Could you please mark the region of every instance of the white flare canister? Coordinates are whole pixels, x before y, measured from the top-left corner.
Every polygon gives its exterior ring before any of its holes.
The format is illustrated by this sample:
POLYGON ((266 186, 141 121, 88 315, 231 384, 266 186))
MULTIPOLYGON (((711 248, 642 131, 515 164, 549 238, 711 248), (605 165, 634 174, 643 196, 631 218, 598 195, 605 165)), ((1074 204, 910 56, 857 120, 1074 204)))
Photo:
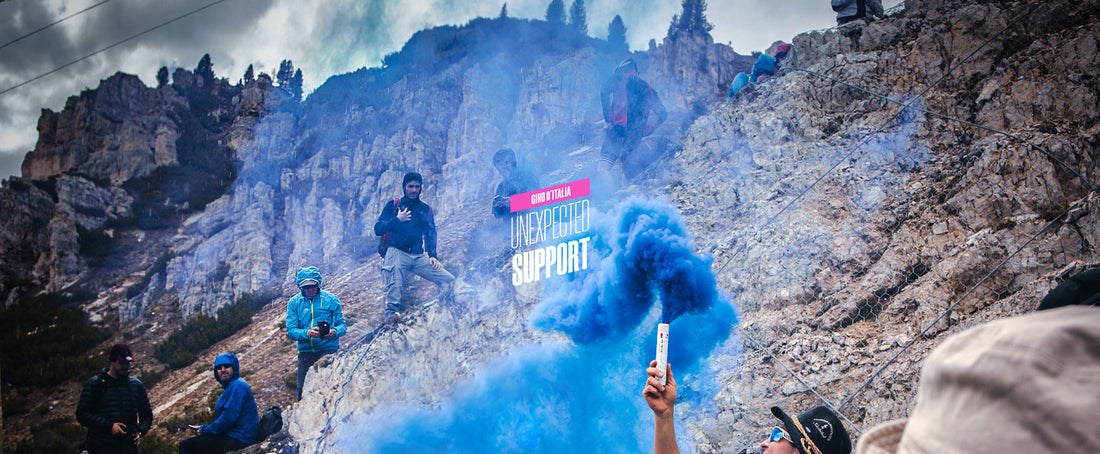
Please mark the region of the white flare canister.
POLYGON ((658 336, 656 350, 657 369, 661 371, 663 375, 661 377, 661 384, 665 385, 667 381, 667 363, 668 347, 669 325, 665 323, 660 323, 658 326, 658 336))

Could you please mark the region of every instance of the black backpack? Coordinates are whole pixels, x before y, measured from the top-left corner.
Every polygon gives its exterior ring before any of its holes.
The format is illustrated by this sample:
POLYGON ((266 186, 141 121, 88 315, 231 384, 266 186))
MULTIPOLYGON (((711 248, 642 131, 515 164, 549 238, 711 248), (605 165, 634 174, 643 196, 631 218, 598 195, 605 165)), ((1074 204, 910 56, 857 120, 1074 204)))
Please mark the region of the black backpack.
POLYGON ((283 422, 281 414, 283 412, 279 406, 273 406, 264 411, 259 421, 260 441, 266 440, 271 435, 278 432, 282 429, 283 422))

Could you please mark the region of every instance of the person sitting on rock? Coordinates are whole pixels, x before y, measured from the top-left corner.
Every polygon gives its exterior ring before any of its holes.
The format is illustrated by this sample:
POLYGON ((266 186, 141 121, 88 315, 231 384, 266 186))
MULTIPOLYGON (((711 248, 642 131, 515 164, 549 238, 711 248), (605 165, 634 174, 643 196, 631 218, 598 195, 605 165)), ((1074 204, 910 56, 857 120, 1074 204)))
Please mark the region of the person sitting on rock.
MULTIPOLYGON (((760 446, 764 454, 851 454, 852 446, 847 430, 834 412, 825 406, 818 406, 800 414, 793 419, 778 407, 772 406, 771 411, 783 424, 774 428, 760 446)), ((676 440, 673 413, 677 394, 677 383, 671 371, 671 364, 667 365, 665 371, 660 371, 657 367, 657 361, 653 360, 646 371, 647 379, 642 393, 655 418, 654 454, 678 454, 679 450, 676 440), (662 385, 660 379, 667 373, 667 383, 662 385)))
POLYGON ((190 425, 190 429, 198 431, 199 435, 183 440, 179 445, 179 454, 219 454, 238 450, 258 442, 259 434, 259 422, 258 409, 250 386, 239 374, 239 362, 234 353, 224 353, 216 357, 213 368, 215 378, 224 389, 217 400, 214 409, 214 422, 200 426, 190 425))
POLYGON ((760 83, 778 73, 781 62, 786 58, 792 47, 790 43, 779 43, 775 50, 775 57, 765 54, 759 55, 751 70, 751 74, 741 73, 737 74, 730 86, 727 98, 727 103, 732 100, 733 96, 748 85, 760 83))

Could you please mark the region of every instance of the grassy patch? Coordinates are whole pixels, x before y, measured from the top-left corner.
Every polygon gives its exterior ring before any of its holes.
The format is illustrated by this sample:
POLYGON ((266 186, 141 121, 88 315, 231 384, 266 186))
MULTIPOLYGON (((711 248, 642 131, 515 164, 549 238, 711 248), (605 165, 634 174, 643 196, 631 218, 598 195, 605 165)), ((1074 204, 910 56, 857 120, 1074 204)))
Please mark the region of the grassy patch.
POLYGON ((215 317, 199 314, 193 317, 182 327, 154 347, 154 356, 174 370, 193 364, 198 358, 199 353, 250 324, 252 316, 273 298, 273 295, 263 295, 257 296, 246 294, 233 303, 218 310, 215 317))

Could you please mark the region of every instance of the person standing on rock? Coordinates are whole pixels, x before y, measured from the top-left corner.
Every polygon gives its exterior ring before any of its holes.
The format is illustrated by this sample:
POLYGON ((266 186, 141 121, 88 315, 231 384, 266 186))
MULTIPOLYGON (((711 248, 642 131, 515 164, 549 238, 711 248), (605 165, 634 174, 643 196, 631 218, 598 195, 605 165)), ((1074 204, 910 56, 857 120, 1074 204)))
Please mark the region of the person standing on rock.
POLYGON ((432 208, 420 199, 423 184, 421 175, 416 172, 407 172, 403 179, 402 186, 404 195, 399 199, 387 201, 374 227, 375 234, 388 239, 387 247, 379 249, 384 258, 381 272, 386 288, 386 303, 384 323, 389 324, 399 321, 404 308, 400 301, 403 282, 409 271, 441 286, 451 283, 456 278, 445 269, 437 257, 437 234, 432 208))
POLYGON ((342 311, 341 301, 333 294, 320 289, 322 278, 318 269, 313 266, 298 269, 296 283, 301 292, 288 301, 286 315, 286 326, 288 337, 297 342, 298 353, 297 370, 297 399, 301 400, 306 374, 309 368, 323 356, 337 351, 339 347, 339 337, 346 335, 347 327, 342 311))
POLYGON ((884 15, 884 9, 881 0, 831 0, 832 9, 837 13, 837 24, 842 25, 871 15, 880 16, 884 15))
MULTIPOLYGON (((760 444, 763 454, 851 454, 852 444, 846 429, 835 413, 827 407, 819 406, 799 414, 796 418, 792 418, 780 408, 773 406, 770 412, 783 423, 773 428, 769 436, 760 444)), ((656 367, 657 361, 653 360, 647 370, 647 378, 643 392, 644 398, 655 415, 654 454, 678 454, 679 450, 676 441, 673 414, 673 409, 677 395, 677 383, 671 371, 671 364, 667 365, 665 371, 661 371, 656 367), (667 384, 661 384, 660 378, 667 373, 667 384)))
POLYGON ((199 426, 189 426, 190 429, 198 431, 200 435, 183 440, 178 446, 180 454, 221 454, 241 449, 259 441, 259 421, 258 410, 251 387, 239 374, 239 362, 234 353, 224 353, 216 357, 213 369, 215 378, 223 389, 215 404, 214 413, 215 419, 212 423, 199 426))
POLYGON ((629 154, 640 144, 643 137, 648 135, 667 119, 667 112, 656 93, 647 82, 639 77, 637 66, 632 58, 627 58, 618 65, 612 75, 606 80, 601 89, 601 102, 603 118, 607 126, 605 138, 600 151, 600 158, 597 169, 602 183, 610 188, 612 184, 611 171, 616 162, 625 162, 629 154))
POLYGON ((131 348, 126 343, 117 343, 110 348, 108 353, 109 367, 102 369, 99 374, 89 379, 83 386, 76 409, 76 420, 88 429, 85 448, 89 454, 97 454, 138 453, 137 445, 141 437, 151 428, 153 415, 146 389, 139 379, 129 376, 133 355, 131 348))

